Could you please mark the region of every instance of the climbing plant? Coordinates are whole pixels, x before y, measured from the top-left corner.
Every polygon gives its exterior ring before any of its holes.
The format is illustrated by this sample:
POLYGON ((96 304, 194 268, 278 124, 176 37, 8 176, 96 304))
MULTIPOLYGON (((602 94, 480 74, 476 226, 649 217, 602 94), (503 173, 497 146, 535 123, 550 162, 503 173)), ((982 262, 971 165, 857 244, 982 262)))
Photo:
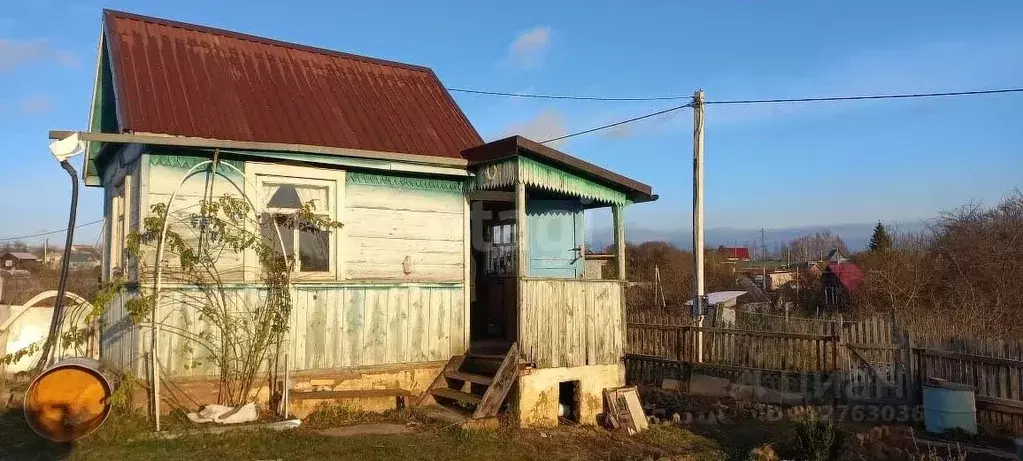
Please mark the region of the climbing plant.
POLYGON ((229 195, 203 199, 197 205, 175 213, 169 213, 166 204, 155 204, 138 231, 127 236, 127 252, 137 263, 142 294, 126 303, 127 313, 136 325, 150 325, 156 303, 194 319, 205 326, 201 332, 166 321, 167 317, 156 319, 162 330, 184 339, 182 349, 176 352, 191 362, 187 365, 201 368, 214 367, 218 378, 218 403, 232 405, 244 404, 262 372, 266 370, 271 396, 276 392, 278 363, 288 330, 292 304, 291 289, 295 255, 286 253, 279 236, 283 233, 321 231, 340 228, 341 224, 315 212, 315 202, 306 203, 294 213, 286 215, 255 215, 247 199, 229 195), (255 268, 243 268, 235 264, 240 254, 255 254, 255 268), (239 284, 246 269, 258 274, 259 284, 239 284), (172 286, 156 292, 155 273, 160 264, 164 283, 172 286), (165 259, 156 262, 156 250, 162 239, 165 259), (164 235, 165 221, 170 223, 164 235))

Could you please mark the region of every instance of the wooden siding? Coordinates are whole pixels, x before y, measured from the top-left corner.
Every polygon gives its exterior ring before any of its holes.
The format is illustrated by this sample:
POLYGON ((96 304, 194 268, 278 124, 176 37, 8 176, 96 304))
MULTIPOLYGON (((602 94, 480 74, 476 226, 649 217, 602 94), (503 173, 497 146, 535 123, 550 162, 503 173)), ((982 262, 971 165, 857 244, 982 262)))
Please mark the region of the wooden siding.
POLYGON ((604 281, 561 279, 525 279, 520 282, 522 287, 520 344, 527 359, 540 368, 618 364, 624 356, 623 331, 624 325, 622 315, 623 309, 622 284, 617 281, 604 281))
POLYGON ((343 220, 345 226, 342 244, 342 256, 345 260, 345 277, 352 280, 394 280, 462 282, 464 278, 464 195, 459 191, 421 190, 391 186, 348 183, 346 187, 346 207, 343 220), (411 265, 411 273, 406 276, 403 264, 407 257, 411 265))
POLYGON ((136 294, 128 290, 123 290, 120 294, 113 299, 102 314, 103 327, 100 344, 100 360, 105 364, 114 368, 139 373, 143 370, 140 367, 141 349, 139 348, 141 336, 139 329, 133 326, 125 308, 125 303, 136 294))
MULTIPOLYGON (((410 186, 386 184, 347 183, 343 185, 344 207, 338 211, 338 218, 344 225, 339 237, 339 256, 343 273, 339 275, 338 280, 461 282, 465 280, 464 228, 465 198, 461 190, 419 188, 420 184, 410 178, 400 178, 409 180, 410 186), (407 257, 410 263, 411 273, 405 275, 407 257)), ((189 165, 199 161, 197 157, 151 156, 149 171, 148 204, 166 203, 189 165)), ((205 175, 199 174, 186 182, 178 192, 172 209, 178 220, 172 220, 171 228, 188 237, 192 233, 181 220, 196 208, 204 193, 205 175)), ((226 280, 241 281, 245 275, 241 268, 252 265, 246 263, 247 258, 255 259, 253 254, 223 254, 218 265, 226 280)), ((214 195, 238 194, 235 185, 244 188, 250 186, 244 178, 234 178, 234 172, 225 170, 231 180, 219 176, 214 183, 214 195)), ((152 263, 153 256, 147 253, 147 262, 152 263)))
MULTIPOLYGON (((446 360, 467 350, 463 287, 459 284, 435 284, 360 284, 304 285, 296 287, 290 339, 286 350, 293 371, 446 360)), ((167 289, 161 302, 161 310, 166 330, 161 337, 160 360, 164 373, 174 376, 209 376, 216 372, 206 353, 186 336, 190 335, 209 334, 208 325, 197 317, 195 310, 186 306, 199 300, 189 298, 194 291, 183 289, 167 289)), ((240 288, 232 292, 232 304, 241 309, 257 295, 256 289, 240 288)), ((148 351, 148 335, 135 335, 135 351, 148 351)), ((118 354, 132 353, 117 339, 105 337, 104 342, 118 343, 118 354)), ((113 363, 128 365, 129 360, 119 359, 113 363)))
MULTIPOLYGON (((147 154, 145 163, 147 172, 145 194, 137 204, 140 208, 146 206, 141 212, 143 219, 151 213, 148 207, 158 204, 166 205, 188 169, 204 160, 200 157, 180 156, 160 154, 147 154)), ((188 223, 190 215, 199 211, 199 206, 205 193, 207 174, 200 172, 187 180, 177 191, 174 202, 170 206, 169 231, 177 233, 193 245, 197 245, 198 237, 193 229, 188 223)), ((217 267, 222 278, 227 281, 239 281, 243 279, 246 255, 242 253, 222 252, 217 262, 217 267)), ((245 191, 245 179, 232 170, 224 168, 220 172, 228 177, 215 175, 212 189, 214 197, 229 195, 240 197, 239 187, 245 191)), ((155 246, 143 248, 143 261, 151 275, 155 258, 155 246)), ((174 277, 174 268, 179 266, 176 256, 168 253, 165 257, 167 262, 166 272, 171 282, 174 277)))

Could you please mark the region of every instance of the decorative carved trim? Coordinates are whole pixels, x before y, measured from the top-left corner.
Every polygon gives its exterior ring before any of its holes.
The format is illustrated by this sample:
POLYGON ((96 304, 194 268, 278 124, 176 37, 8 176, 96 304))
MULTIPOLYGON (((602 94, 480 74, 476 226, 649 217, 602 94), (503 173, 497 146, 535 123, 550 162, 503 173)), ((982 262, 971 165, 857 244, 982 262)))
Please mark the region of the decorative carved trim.
POLYGON ((609 187, 586 178, 551 165, 521 155, 513 158, 478 166, 476 177, 470 182, 472 190, 490 190, 507 188, 520 179, 526 184, 533 187, 563 193, 584 199, 610 204, 623 205, 632 203, 626 193, 609 187))
MULTIPOLYGON (((163 154, 150 152, 148 156, 149 158, 150 166, 160 166, 179 169, 183 170, 187 170, 201 162, 210 159, 202 156, 193 156, 169 154, 163 154)), ((235 160, 220 160, 235 166, 244 172, 244 162, 235 160)))
POLYGON ((462 193, 465 189, 465 184, 461 181, 392 175, 379 174, 360 172, 350 172, 347 173, 346 180, 347 184, 372 185, 393 187, 407 189, 448 191, 462 193))

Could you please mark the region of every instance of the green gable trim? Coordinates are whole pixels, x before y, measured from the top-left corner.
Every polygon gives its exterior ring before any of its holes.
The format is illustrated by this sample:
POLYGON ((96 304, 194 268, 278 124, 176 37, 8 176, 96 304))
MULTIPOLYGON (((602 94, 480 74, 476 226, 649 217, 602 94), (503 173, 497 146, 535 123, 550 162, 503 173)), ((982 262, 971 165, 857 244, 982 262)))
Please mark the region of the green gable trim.
POLYGON ((350 171, 346 173, 346 183, 350 184, 384 186, 404 189, 445 191, 462 193, 464 190, 464 181, 430 178, 403 176, 350 171))
MULTIPOLYGON (((160 166, 178 169, 185 171, 195 166, 204 161, 211 160, 210 156, 180 154, 165 154, 157 152, 150 152, 149 159, 150 166, 160 166)), ((238 160, 223 159, 220 161, 230 164, 244 172, 244 162, 238 160)))
POLYGON ((514 157, 478 167, 476 175, 470 183, 474 189, 494 189, 505 188, 513 184, 518 179, 529 186, 610 204, 625 205, 633 203, 625 193, 551 165, 520 155, 514 157))
MULTIPOLYGON (((115 133, 119 132, 119 122, 117 118, 116 99, 113 85, 112 70, 107 49, 105 36, 101 36, 101 40, 99 49, 98 66, 94 84, 93 106, 90 113, 90 122, 89 130, 93 132, 115 133)), ((90 142, 85 157, 82 174, 87 185, 98 185, 103 172, 98 171, 97 157, 103 144, 96 142, 90 142)))

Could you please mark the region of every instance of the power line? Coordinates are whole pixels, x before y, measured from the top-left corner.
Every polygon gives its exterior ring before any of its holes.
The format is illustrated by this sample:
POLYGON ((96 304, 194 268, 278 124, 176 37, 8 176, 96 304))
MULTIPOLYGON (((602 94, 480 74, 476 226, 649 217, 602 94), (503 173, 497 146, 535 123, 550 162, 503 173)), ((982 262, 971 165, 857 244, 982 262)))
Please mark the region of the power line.
POLYGON ((544 144, 569 138, 622 125, 649 118, 692 106, 692 105, 688 103, 686 104, 672 107, 647 114, 616 122, 581 131, 576 132, 543 141, 540 144, 544 144))
POLYGON ((836 96, 796 98, 758 99, 732 100, 706 101, 705 104, 716 104, 720 105, 731 104, 748 104, 781 103, 814 102, 865 100, 900 99, 942 97, 997 94, 1023 92, 1023 88, 1006 88, 1004 89, 976 90, 968 91, 921 93, 868 95, 836 96))
MULTIPOLYGON (((1005 88, 1003 89, 975 90, 950 92, 918 93, 867 95, 837 96, 794 98, 755 99, 735 100, 704 101, 704 104, 733 105, 816 102, 840 101, 902 99, 962 96, 1015 93, 1023 92, 1023 88, 1005 88)), ((692 107, 691 103, 660 110, 644 115, 612 123, 550 139, 540 142, 543 144, 594 132, 641 120, 688 107, 692 107)))
MULTIPOLYGON (((0 238, 0 241, 7 241, 20 240, 38 237, 66 232, 68 230, 66 228, 21 236, 14 237, 0 238)), ((104 219, 100 219, 81 224, 75 226, 76 229, 92 225, 102 222, 104 219)))
MULTIPOLYGON (((1002 89, 960 91, 948 92, 892 94, 839 96, 756 99, 706 101, 705 104, 747 104, 770 103, 815 102, 861 100, 896 99, 961 96, 1023 92, 1023 88, 1006 88, 1002 89)), ((675 100, 691 99, 692 95, 677 95, 638 97, 599 96, 506 92, 460 88, 445 88, 449 91, 471 94, 532 99, 568 100, 624 102, 675 100)))
POLYGON ((578 95, 562 95, 544 94, 503 92, 458 88, 446 88, 448 91, 480 95, 499 96, 532 99, 573 100, 596 101, 614 101, 623 102, 671 100, 691 99, 690 95, 682 96, 664 96, 642 97, 609 97, 578 95))

